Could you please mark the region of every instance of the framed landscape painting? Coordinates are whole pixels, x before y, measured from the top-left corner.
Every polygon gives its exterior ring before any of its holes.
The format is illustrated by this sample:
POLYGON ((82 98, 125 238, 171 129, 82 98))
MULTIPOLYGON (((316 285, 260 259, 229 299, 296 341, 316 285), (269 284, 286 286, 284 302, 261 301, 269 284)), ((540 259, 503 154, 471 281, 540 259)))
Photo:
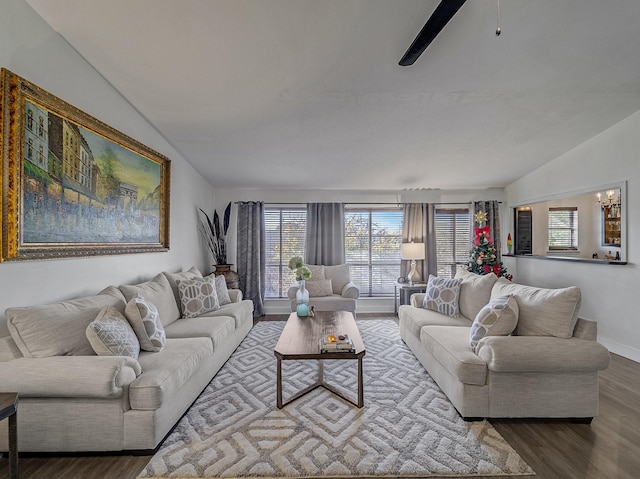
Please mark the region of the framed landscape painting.
POLYGON ((168 251, 169 245, 170 160, 158 153, 63 101, 6 69, 2 69, 0 81, 0 142, 2 154, 1 173, 2 208, 0 261, 44 259, 81 256, 168 251))

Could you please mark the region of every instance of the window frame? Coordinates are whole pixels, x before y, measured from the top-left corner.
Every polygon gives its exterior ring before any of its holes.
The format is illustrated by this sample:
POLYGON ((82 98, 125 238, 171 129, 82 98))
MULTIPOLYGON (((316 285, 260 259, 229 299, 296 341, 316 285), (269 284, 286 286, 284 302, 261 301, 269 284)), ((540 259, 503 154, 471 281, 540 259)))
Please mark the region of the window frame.
MULTIPOLYGON (((278 295, 274 296, 266 295, 269 291, 269 284, 265 288, 265 299, 286 299, 289 286, 285 286, 286 282, 290 282, 294 275, 293 271, 289 270, 288 265, 291 256, 287 253, 287 257, 283 257, 285 241, 283 241, 283 213, 300 213, 304 214, 304 229, 302 235, 302 244, 301 251, 293 253, 293 256, 298 255, 304 258, 304 238, 306 230, 306 207, 303 205, 292 205, 280 206, 275 204, 273 205, 265 205, 265 228, 268 220, 267 213, 277 211, 279 212, 279 239, 280 259, 278 263, 268 261, 269 254, 265 254, 265 270, 269 272, 269 268, 277 267, 278 275, 278 280, 277 285, 278 295)), ((268 247, 267 240, 265 234, 265 247, 268 247)))
POLYGON ((548 219, 547 230, 548 234, 547 243, 548 251, 559 252, 557 251, 577 252, 579 245, 579 220, 578 207, 572 206, 563 206, 559 207, 548 207, 548 219), (551 222, 552 216, 552 212, 560 212, 571 213, 569 219, 569 227, 552 227, 551 222), (552 238, 551 231, 569 231, 569 244, 553 245, 551 244, 552 238))
POLYGON ((452 207, 442 206, 436 206, 435 211, 435 221, 436 253, 436 269, 438 276, 441 276, 441 269, 449 269, 447 277, 454 278, 457 270, 460 266, 466 266, 468 263, 469 253, 471 249, 472 239, 471 206, 464 207, 458 206, 452 207), (453 236, 449 244, 451 248, 453 262, 441 262, 441 258, 437 251, 441 245, 437 240, 438 236, 438 215, 444 215, 453 217, 452 226, 453 236), (465 221, 466 221, 468 230, 466 236, 467 247, 464 251, 464 260, 457 261, 458 253, 457 249, 458 245, 457 231, 458 225, 456 215, 462 215, 466 215, 465 221))
MULTIPOLYGON (((376 284, 374 280, 375 268, 397 268, 394 281, 399 277, 401 268, 400 255, 400 246, 402 239, 403 210, 401 206, 382 205, 378 206, 365 206, 354 204, 353 205, 345 204, 345 233, 344 238, 346 251, 347 239, 347 224, 348 214, 353 213, 368 213, 368 234, 367 238, 368 246, 367 262, 354 262, 345 257, 345 262, 350 265, 351 269, 358 268, 366 268, 367 274, 366 287, 359 287, 360 291, 360 297, 375 298, 382 298, 393 297, 394 293, 390 286, 389 291, 374 292, 376 284), (373 225, 373 215, 376 213, 383 213, 386 212, 399 213, 400 219, 398 227, 399 231, 398 235, 390 235, 382 236, 374 234, 373 225), (397 258, 388 262, 373 262, 375 239, 383 237, 387 238, 397 238, 398 243, 397 258)), ((352 270, 352 282, 354 277, 352 270)))

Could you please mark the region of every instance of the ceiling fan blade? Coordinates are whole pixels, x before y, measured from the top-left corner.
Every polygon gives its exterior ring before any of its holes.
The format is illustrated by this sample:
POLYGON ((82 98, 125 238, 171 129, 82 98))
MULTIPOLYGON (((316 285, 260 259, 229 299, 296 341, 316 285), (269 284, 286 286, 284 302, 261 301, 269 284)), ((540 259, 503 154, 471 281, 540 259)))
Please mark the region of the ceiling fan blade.
POLYGON ((405 66, 412 65, 467 0, 442 0, 417 36, 400 61, 398 65, 405 66))

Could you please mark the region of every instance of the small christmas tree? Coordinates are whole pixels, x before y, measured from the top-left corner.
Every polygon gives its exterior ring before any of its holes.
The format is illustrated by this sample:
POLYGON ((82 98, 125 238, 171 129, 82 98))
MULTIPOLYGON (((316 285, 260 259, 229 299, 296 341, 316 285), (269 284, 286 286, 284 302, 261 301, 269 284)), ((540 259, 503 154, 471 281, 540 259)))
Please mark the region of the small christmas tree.
POLYGON ((487 219, 486 212, 477 212, 474 218, 479 227, 474 228, 474 246, 471 250, 467 270, 480 275, 485 275, 492 272, 499 277, 504 277, 511 281, 513 276, 509 274, 501 261, 498 261, 498 257, 495 245, 493 240, 489 234, 490 230, 490 226, 483 226, 487 219))

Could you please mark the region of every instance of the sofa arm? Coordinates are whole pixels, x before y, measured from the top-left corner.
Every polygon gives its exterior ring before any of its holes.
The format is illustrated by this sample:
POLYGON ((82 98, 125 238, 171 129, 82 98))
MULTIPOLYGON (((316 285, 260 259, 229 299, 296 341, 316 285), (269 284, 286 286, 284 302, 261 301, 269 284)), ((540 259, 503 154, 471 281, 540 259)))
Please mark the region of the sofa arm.
POLYGON ((18 392, 21 396, 32 397, 73 397, 96 398, 113 398, 122 396, 123 388, 132 382, 142 372, 140 364, 133 358, 122 356, 54 356, 42 358, 21 358, 2 363, 0 370, 0 391, 7 392, 18 392))
POLYGON ((572 338, 567 339, 563 338, 536 336, 489 336, 480 340, 476 352, 478 356, 486 362, 489 370, 496 372, 581 372, 603 370, 608 367, 610 360, 609 352, 605 347, 594 341, 572 338))
POLYGON ((241 302, 243 298, 243 294, 241 290, 239 289, 229 289, 228 292, 232 303, 237 303, 241 302))
POLYGON ((423 306, 424 298, 426 294, 424 293, 413 293, 410 298, 410 305, 418 308, 422 308, 423 306))
POLYGON ((356 285, 352 282, 348 282, 342 289, 341 296, 344 298, 354 299, 358 299, 359 297, 359 290, 356 285))

